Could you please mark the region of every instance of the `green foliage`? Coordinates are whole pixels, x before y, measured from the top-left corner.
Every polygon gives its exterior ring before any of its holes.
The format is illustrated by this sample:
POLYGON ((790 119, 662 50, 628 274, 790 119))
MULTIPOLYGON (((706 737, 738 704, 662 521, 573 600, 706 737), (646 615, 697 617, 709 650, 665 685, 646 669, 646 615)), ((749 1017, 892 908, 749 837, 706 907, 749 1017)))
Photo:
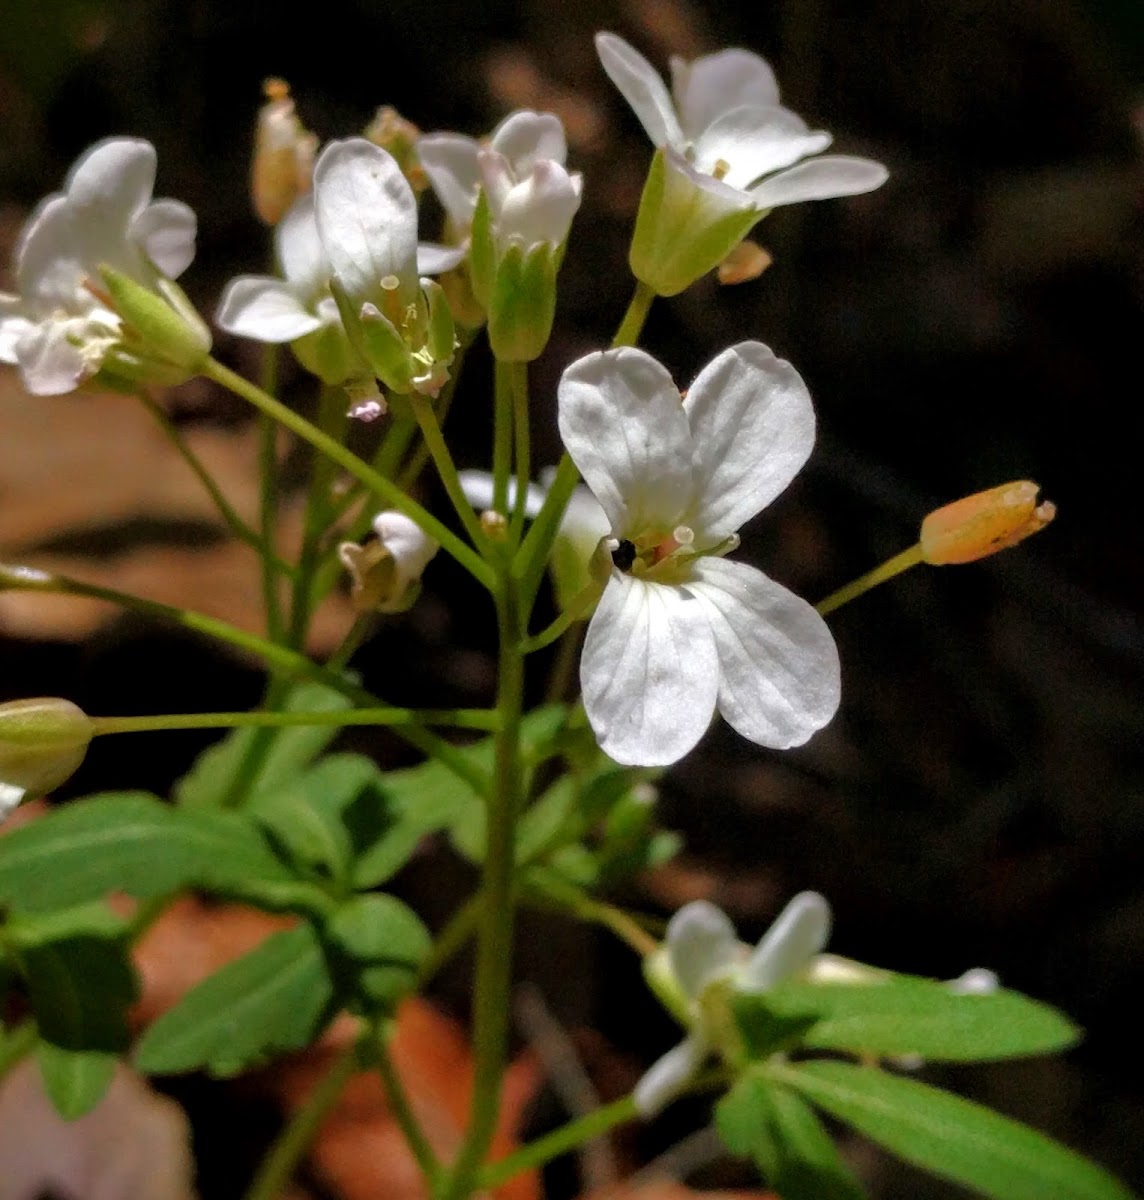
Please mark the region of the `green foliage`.
POLYGON ((101 1051, 81 1051, 64 1048, 41 1038, 36 1044, 35 1052, 45 1091, 59 1115, 66 1120, 74 1120, 86 1114, 102 1099, 113 1077, 117 1060, 117 1054, 101 1051))
POLYGON ((888 975, 884 981, 872 984, 784 984, 759 995, 739 994, 733 1002, 736 1018, 752 1057, 764 1057, 778 1046, 768 1044, 776 1029, 805 1027, 799 1042, 808 1049, 841 1050, 876 1056, 921 1056, 935 1061, 968 1062, 1051 1053, 1065 1049, 1079 1040, 1079 1030, 1065 1017, 1053 1009, 1013 991, 999 990, 991 994, 959 994, 942 983, 913 977, 888 975))
POLYGON ((140 1070, 154 1074, 172 1074, 203 1068, 215 1076, 229 1077, 278 1053, 301 1049, 314 1040, 335 1011, 335 987, 316 928, 304 925, 274 934, 254 950, 221 969, 187 993, 180 1002, 149 1028, 136 1048, 135 1061, 140 1070))
POLYGON ((428 931, 413 911, 393 897, 381 894, 356 896, 336 911, 326 925, 326 935, 331 948, 345 958, 339 980, 354 1006, 367 1012, 389 1011, 415 984, 419 967, 430 949, 431 941, 428 931))
POLYGON ((790 1065, 769 1064, 766 1072, 798 1090, 817 1107, 838 1118, 906 1160, 993 1200, 1131 1200, 1131 1193, 1107 1172, 1038 1132, 966 1100, 917 1081, 843 1062, 816 1061, 790 1065))
POLYGON ((812 1110, 795 1091, 756 1074, 746 1073, 716 1105, 715 1122, 720 1136, 732 1153, 753 1159, 766 1183, 785 1200, 861 1200, 865 1193, 840 1158, 833 1141, 812 1110))

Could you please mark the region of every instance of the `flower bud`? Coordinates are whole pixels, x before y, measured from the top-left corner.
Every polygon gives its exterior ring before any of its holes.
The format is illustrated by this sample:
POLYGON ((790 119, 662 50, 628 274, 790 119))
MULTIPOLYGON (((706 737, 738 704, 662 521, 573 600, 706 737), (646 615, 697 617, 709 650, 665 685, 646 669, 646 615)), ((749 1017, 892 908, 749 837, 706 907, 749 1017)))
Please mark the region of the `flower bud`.
POLYGON ((484 509, 479 516, 479 524, 486 537, 493 542, 502 543, 507 540, 509 525, 508 518, 502 513, 493 509, 484 509))
POLYGON ((438 550, 438 544, 407 516, 397 511, 385 511, 375 517, 373 527, 376 537, 361 545, 348 542, 339 546, 338 555, 352 579, 351 596, 356 611, 362 614, 377 612, 390 613, 405 611, 414 603, 420 590, 422 572, 438 550))
POLYGON ((920 540, 924 561, 936 565, 957 564, 971 562, 1015 545, 1052 521, 1057 510, 1049 500, 1037 504, 1039 486, 1031 481, 1017 481, 995 487, 958 500, 929 514, 922 522, 920 540))
POLYGON ((716 177, 696 171, 676 152, 660 149, 654 155, 642 196, 629 256, 632 273, 662 297, 680 293, 706 273, 715 269, 732 253, 761 216, 749 194, 727 186, 716 177))
POLYGON ((406 119, 393 107, 388 105, 379 107, 373 119, 364 131, 365 138, 388 152, 394 159, 416 195, 420 195, 428 186, 429 179, 419 160, 416 150, 416 144, 421 135, 421 130, 414 124, 406 119))
POLYGON ((209 353, 211 342, 209 330, 180 288, 171 281, 159 278, 155 291, 105 265, 100 273, 116 310, 125 323, 121 356, 113 348, 106 361, 111 374, 138 373, 135 382, 171 383, 173 374, 186 379, 197 373, 209 353), (153 378, 147 374, 153 368, 153 378))
POLYGON ((750 282, 759 277, 772 263, 773 259, 768 251, 749 239, 744 239, 724 258, 717 268, 717 278, 719 283, 726 286, 750 282))
POLYGON ((68 779, 82 763, 93 734, 93 723, 85 713, 71 702, 60 698, 38 698, 18 700, 0 704, 0 821, 27 796, 44 795, 68 779))
POLYGON ((268 79, 263 88, 267 100, 258 117, 251 181, 253 207, 260 219, 267 225, 276 225, 285 215, 298 196, 310 190, 314 158, 318 142, 316 135, 305 130, 298 118, 286 83, 279 79, 268 79))

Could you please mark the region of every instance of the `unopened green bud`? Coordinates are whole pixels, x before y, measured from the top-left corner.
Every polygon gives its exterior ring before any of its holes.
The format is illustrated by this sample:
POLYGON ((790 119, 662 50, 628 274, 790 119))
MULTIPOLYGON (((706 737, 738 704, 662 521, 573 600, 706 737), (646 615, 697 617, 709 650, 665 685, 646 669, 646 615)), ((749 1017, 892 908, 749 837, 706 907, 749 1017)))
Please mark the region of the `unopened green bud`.
POLYGON ((181 290, 169 280, 160 279, 157 285, 162 294, 105 265, 101 275, 115 308, 128 327, 124 348, 141 362, 155 361, 159 374, 169 373, 171 368, 182 371, 185 379, 199 371, 209 353, 211 342, 209 330, 181 290))
POLYGON ((44 795, 68 779, 82 763, 94 731, 92 720, 72 702, 59 698, 36 698, 18 700, 0 704, 0 821, 25 798, 44 795))
POLYGON ((687 164, 668 160, 661 148, 653 158, 641 200, 629 258, 632 274, 663 297, 680 293, 706 273, 715 269, 729 256, 764 213, 756 209, 749 194, 730 188, 717 178, 690 169, 687 164))
POLYGON ((488 333, 490 344, 496 357, 503 362, 530 362, 541 354, 550 337, 555 311, 557 262, 555 248, 545 243, 538 243, 525 253, 518 244, 508 247, 497 265, 494 285, 488 312, 488 333))

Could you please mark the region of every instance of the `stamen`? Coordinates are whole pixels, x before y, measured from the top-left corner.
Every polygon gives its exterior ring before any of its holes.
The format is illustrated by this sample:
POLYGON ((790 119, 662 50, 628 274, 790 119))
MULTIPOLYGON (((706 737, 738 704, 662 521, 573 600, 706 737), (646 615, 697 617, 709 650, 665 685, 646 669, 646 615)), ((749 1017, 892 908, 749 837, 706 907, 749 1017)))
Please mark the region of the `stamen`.
POLYGON ((719 180, 723 180, 731 168, 729 163, 722 159, 717 159, 714 165, 712 173, 715 179, 719 180))
POLYGON ((686 547, 691 545, 694 540, 694 532, 691 528, 684 525, 679 525, 672 531, 672 536, 679 547, 686 547))
POLYGON ((381 278, 379 282, 382 289, 388 291, 396 291, 400 285, 400 281, 398 277, 392 273, 381 278))

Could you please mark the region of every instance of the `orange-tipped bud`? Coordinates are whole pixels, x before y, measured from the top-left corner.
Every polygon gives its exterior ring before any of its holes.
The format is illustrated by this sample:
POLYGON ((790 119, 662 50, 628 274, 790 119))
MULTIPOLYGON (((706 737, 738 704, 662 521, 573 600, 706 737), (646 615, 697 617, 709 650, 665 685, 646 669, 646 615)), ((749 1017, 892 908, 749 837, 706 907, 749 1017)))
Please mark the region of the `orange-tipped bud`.
POLYGON ((773 262, 771 254, 765 249, 749 239, 744 239, 722 260, 717 269, 717 279, 721 285, 734 285, 751 281, 759 277, 773 262))
POLYGON ((307 131, 298 119, 288 85, 281 79, 268 79, 263 86, 266 103, 259 112, 252 172, 252 199, 256 213, 265 224, 274 226, 282 219, 296 199, 310 189, 318 140, 315 134, 307 131))
POLYGON ((920 540, 924 561, 936 565, 957 564, 971 562, 1012 546, 1044 527, 1055 518, 1056 508, 1049 500, 1038 503, 1039 486, 1031 481, 1015 481, 958 500, 929 514, 922 522, 920 540))

